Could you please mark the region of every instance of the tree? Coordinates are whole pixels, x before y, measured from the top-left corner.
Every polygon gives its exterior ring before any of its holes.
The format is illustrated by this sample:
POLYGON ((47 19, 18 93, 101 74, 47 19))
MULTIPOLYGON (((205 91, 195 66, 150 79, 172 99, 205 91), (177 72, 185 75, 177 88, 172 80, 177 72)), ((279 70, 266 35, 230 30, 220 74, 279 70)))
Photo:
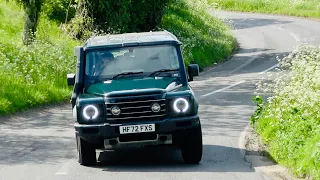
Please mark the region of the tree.
POLYGON ((84 36, 90 34, 85 32, 90 32, 93 30, 99 33, 116 33, 135 32, 139 32, 154 31, 158 29, 162 19, 163 14, 166 12, 168 3, 172 0, 74 0, 77 2, 77 6, 75 16, 71 21, 68 30, 73 37, 84 39, 89 38, 84 36))
POLYGON ((23 41, 25 45, 27 45, 31 44, 35 37, 35 35, 37 28, 39 18, 40 10, 41 12, 42 1, 44 0, 15 0, 19 3, 23 5, 25 12, 25 20, 23 37, 23 41))

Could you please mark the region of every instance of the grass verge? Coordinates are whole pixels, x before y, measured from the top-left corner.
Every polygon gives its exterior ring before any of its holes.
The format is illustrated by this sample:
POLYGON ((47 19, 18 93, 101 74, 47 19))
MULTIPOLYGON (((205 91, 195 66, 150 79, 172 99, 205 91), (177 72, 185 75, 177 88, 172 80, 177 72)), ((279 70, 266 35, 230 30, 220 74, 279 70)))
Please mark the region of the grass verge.
POLYGON ((275 77, 271 76, 269 80, 273 80, 272 83, 264 83, 258 85, 258 91, 263 92, 271 91, 274 95, 268 99, 267 103, 263 103, 263 100, 258 96, 254 98, 258 106, 256 113, 252 116, 251 121, 255 126, 258 132, 261 136, 263 140, 267 145, 271 155, 276 161, 290 168, 297 176, 302 177, 309 176, 315 179, 320 179, 320 101, 320 82, 319 78, 320 74, 320 47, 304 46, 299 47, 288 56, 280 61, 280 70, 275 77))
POLYGON ((24 13, 23 8, 11 1, 7 2, 3 0, 0 0, 0 37, 0 45, 0 115, 9 114, 17 111, 26 109, 44 104, 49 104, 59 102, 66 100, 70 97, 70 90, 66 83, 66 73, 74 70, 73 47, 79 43, 74 41, 63 35, 56 24, 48 20, 44 16, 40 18, 37 35, 37 41, 32 46, 27 47, 22 44, 22 35, 24 24, 24 13))
POLYGON ((304 17, 316 18, 320 18, 320 0, 209 0, 212 5, 226 10, 239 11, 252 12, 256 12, 272 14, 276 14, 293 16, 304 17))

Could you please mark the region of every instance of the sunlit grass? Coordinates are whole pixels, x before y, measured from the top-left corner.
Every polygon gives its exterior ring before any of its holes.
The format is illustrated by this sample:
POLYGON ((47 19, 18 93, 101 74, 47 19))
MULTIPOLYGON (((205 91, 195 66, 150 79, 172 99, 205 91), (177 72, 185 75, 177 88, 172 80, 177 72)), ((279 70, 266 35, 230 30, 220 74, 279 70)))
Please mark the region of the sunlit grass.
POLYGON ((213 6, 222 8, 223 9, 235 11, 256 12, 286 15, 304 17, 320 18, 320 0, 208 0, 213 6))
POLYGON ((57 25, 41 16, 38 30, 37 39, 33 46, 27 47, 22 44, 22 37, 24 18, 24 13, 20 6, 11 1, 7 2, 0 0, 0 89, 0 115, 7 114, 37 106, 44 104, 60 102, 67 100, 70 96, 71 90, 66 84, 66 73, 74 71, 75 63, 73 56, 73 47, 79 43, 71 40, 66 36, 62 34, 57 25))

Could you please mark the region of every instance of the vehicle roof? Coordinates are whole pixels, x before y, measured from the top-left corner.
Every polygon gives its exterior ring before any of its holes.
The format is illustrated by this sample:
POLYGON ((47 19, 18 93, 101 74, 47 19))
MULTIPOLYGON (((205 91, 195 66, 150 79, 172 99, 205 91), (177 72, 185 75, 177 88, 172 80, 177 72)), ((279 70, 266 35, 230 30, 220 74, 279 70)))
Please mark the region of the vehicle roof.
POLYGON ((94 36, 88 39, 85 44, 83 48, 87 49, 102 47, 119 47, 132 46, 147 45, 168 44, 181 44, 181 42, 171 33, 165 30, 165 31, 146 32, 134 33, 115 34, 111 34, 100 36, 94 36))

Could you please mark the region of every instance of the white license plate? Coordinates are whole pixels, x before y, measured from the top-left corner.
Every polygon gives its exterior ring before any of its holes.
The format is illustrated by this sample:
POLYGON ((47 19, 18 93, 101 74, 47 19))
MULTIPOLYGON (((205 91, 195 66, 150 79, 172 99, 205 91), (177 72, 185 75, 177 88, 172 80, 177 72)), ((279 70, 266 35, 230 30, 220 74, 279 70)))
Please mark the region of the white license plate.
POLYGON ((126 134, 135 133, 150 132, 154 132, 155 130, 155 124, 143 124, 139 125, 135 125, 123 126, 118 127, 120 128, 119 131, 120 129, 120 134, 126 134))

